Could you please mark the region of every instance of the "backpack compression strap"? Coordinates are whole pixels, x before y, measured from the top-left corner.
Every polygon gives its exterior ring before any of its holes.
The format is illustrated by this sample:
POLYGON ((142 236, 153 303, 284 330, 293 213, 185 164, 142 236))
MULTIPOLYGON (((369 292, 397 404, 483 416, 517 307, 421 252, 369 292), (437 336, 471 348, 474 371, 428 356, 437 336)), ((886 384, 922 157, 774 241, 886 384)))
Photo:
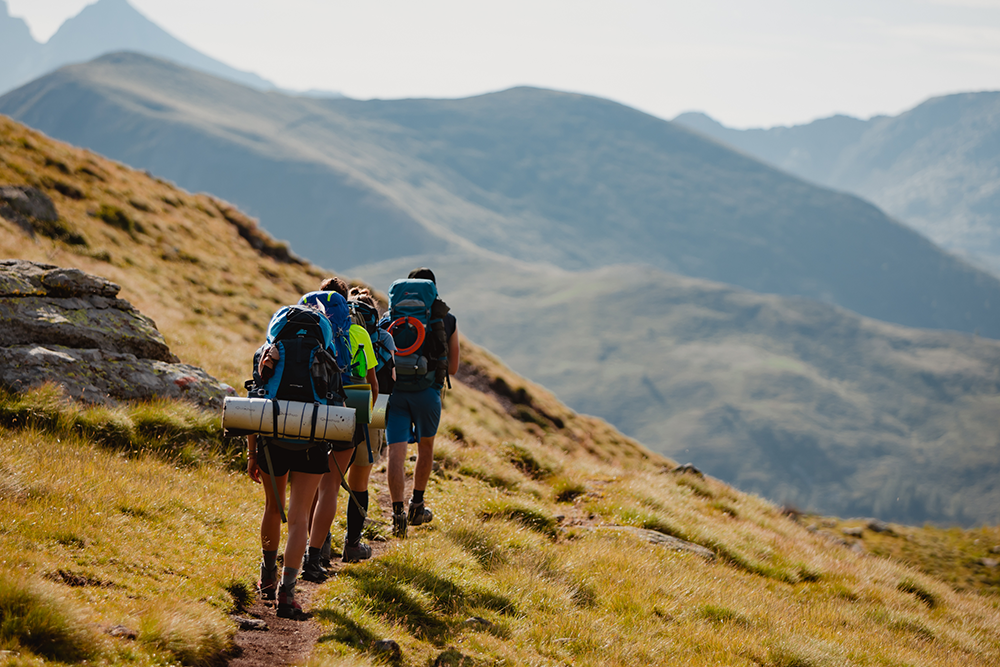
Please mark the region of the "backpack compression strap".
POLYGON ((397 349, 396 353, 401 356, 407 356, 416 352, 424 342, 426 333, 425 327, 418 319, 408 316, 404 316, 392 322, 388 328, 388 332, 392 335, 397 326, 411 326, 416 330, 417 338, 416 342, 412 345, 404 349, 397 349))

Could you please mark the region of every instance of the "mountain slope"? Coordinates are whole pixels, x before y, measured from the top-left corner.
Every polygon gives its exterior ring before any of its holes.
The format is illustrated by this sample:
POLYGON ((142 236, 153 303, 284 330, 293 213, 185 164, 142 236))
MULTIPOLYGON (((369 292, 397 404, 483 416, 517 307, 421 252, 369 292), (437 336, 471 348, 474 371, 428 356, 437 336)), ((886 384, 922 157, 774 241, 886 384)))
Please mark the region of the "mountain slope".
POLYGON ((275 86, 254 73, 241 71, 203 54, 172 36, 140 13, 126 0, 99 0, 63 23, 45 45, 36 43, 21 20, 9 18, 5 0, 0 0, 0 55, 4 56, 4 70, 0 75, 0 93, 8 91, 35 78, 67 64, 87 61, 106 53, 125 50, 135 51, 167 59, 191 68, 259 89, 271 89, 275 86), (9 35, 17 38, 16 42, 4 39, 9 35))
POLYGON ((421 253, 435 247, 482 247, 514 258, 576 268, 635 262, 766 292, 801 295, 834 303, 866 315, 912 326, 957 329, 1000 338, 1000 312, 988 304, 1000 302, 1000 281, 960 262, 859 199, 810 186, 669 123, 604 100, 543 90, 519 89, 464 100, 322 101, 259 93, 140 56, 119 54, 61 70, 0 98, 0 110, 43 131, 166 176, 191 189, 213 191, 244 206, 274 232, 314 259, 348 267, 387 257, 421 253), (346 192, 344 209, 338 209, 339 189, 346 192), (332 234, 347 234, 342 244, 332 234))
MULTIPOLYGON (((369 538, 385 537, 378 559, 338 567, 337 575, 321 586, 304 583, 312 618, 298 628, 322 639, 302 662, 337 665, 546 664, 812 666, 847 664, 994 665, 1000 657, 1000 614, 992 599, 954 590, 946 583, 889 559, 865 555, 870 529, 852 549, 820 525, 801 525, 772 504, 705 476, 679 471, 600 421, 576 414, 475 346, 466 343, 463 369, 447 396, 428 496, 436 518, 401 541, 387 537, 387 507, 373 502, 369 538), (392 640, 399 657, 381 651, 392 640)), ((5 616, 0 635, 6 659, 27 664, 223 664, 234 656, 235 612, 243 613, 257 576, 262 491, 248 480, 239 447, 213 449, 219 423, 178 403, 138 404, 117 412, 69 403, 50 389, 17 396, 0 390, 0 511, 7 517, 0 535, 0 600, 5 616), (122 437, 140 424, 155 445, 122 437)), ((42 188, 55 202, 62 226, 37 226, 34 237, 0 219, 0 255, 17 254, 86 268, 121 282, 124 294, 156 319, 174 351, 220 377, 242 377, 272 305, 288 301, 325 271, 296 260, 236 210, 206 195, 194 195, 0 118, 0 180, 42 188)), ((984 553, 1000 536, 995 528, 974 533, 984 544, 960 556, 984 553)), ((387 489, 377 473, 371 497, 384 502, 387 489)), ((274 655, 244 653, 240 658, 273 665, 274 655)), ((272 629, 281 622, 266 608, 263 619, 272 629)))
MULTIPOLYGON (((1000 342, 957 333, 910 329, 863 318, 842 309, 803 299, 756 294, 716 283, 633 267, 610 267, 588 272, 568 272, 483 257, 467 261, 440 256, 420 258, 419 263, 434 267, 443 294, 459 319, 459 326, 511 365, 555 392, 574 409, 608 419, 626 433, 672 459, 686 461, 742 489, 804 509, 842 516, 874 516, 898 522, 974 525, 1000 521, 1000 491, 995 482, 1000 469, 1000 342)), ((392 261, 360 269, 360 274, 383 290, 415 264, 392 261)))
POLYGON ((1000 91, 950 95, 931 99, 896 117, 878 117, 865 121, 839 116, 800 126, 744 130, 726 128, 702 114, 683 114, 674 120, 798 176, 826 186, 851 192, 870 200, 946 248, 969 258, 996 272, 1000 271, 1000 171, 1000 91))

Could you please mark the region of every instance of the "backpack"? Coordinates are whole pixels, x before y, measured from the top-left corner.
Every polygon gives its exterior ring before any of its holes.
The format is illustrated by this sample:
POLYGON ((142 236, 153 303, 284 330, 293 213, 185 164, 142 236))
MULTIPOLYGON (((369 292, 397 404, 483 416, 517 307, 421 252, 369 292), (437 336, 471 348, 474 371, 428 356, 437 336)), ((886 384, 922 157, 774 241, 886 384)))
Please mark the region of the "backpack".
POLYGON ((332 328, 333 343, 332 348, 338 365, 342 373, 348 371, 351 363, 349 336, 349 331, 351 323, 351 315, 347 301, 340 293, 332 291, 315 291, 306 294, 300 298, 299 304, 318 308, 327 316, 332 328))
POLYGON ((385 344, 384 337, 389 336, 382 325, 385 315, 380 319, 378 310, 364 301, 352 300, 347 302, 351 312, 351 317, 353 322, 366 329, 371 339, 376 360, 375 370, 379 371, 392 357, 392 353, 385 344))
MULTIPOLYGON (((251 398, 273 399, 274 409, 279 410, 277 400, 322 404, 340 403, 343 399, 341 370, 335 358, 329 351, 333 343, 333 328, 323 312, 307 306, 293 305, 280 308, 269 321, 266 343, 254 353, 253 380, 247 381, 246 387, 251 398), (277 361, 272 367, 261 364, 261 357, 271 353, 271 348, 277 348, 277 361)), ((275 433, 278 444, 287 449, 306 449, 319 443, 311 438, 307 440, 279 438, 275 433)))
POLYGON ((397 349, 395 358, 396 378, 394 391, 413 392, 422 391, 436 383, 443 386, 447 379, 448 349, 443 317, 449 312, 448 306, 439 298, 435 282, 423 279, 402 279, 394 282, 389 289, 389 323, 387 330, 392 336, 397 349))

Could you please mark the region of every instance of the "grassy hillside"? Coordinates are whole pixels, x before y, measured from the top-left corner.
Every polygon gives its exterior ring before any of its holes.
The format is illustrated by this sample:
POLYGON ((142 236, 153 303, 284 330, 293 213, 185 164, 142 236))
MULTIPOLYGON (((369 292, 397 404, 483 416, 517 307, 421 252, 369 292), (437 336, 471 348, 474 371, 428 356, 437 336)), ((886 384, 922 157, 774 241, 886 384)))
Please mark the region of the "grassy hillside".
MULTIPOLYGON (((494 258, 466 262, 446 257, 422 259, 435 269, 443 292, 459 318, 459 325, 516 369, 548 387, 578 411, 601 416, 661 454, 688 462, 746 491, 804 509, 843 516, 873 516, 906 523, 973 526, 1000 522, 1000 491, 995 482, 1000 461, 1000 342, 957 333, 905 328, 863 318, 842 309, 812 301, 751 293, 720 284, 633 267, 611 267, 589 272, 548 270, 494 258)), ((407 262, 388 262, 359 272, 383 288, 411 267, 407 262)))
POLYGON ((677 126, 611 102, 585 96, 523 88, 462 100, 351 101, 307 99, 255 91, 135 54, 116 54, 57 71, 1 98, 0 111, 55 136, 171 178, 190 189, 210 191, 240 204, 314 261, 347 268, 384 258, 475 246, 526 261, 541 261, 573 269, 635 262, 763 292, 800 295, 831 302, 869 316, 906 325, 961 330, 1000 338, 1000 314, 987 304, 1000 302, 1000 281, 962 263, 860 199, 807 184, 677 126))
MULTIPOLYGON (((393 638, 403 649, 398 664, 721 664, 779 667, 837 665, 991 665, 1000 660, 1000 607, 995 598, 965 592, 889 558, 863 555, 784 515, 774 505, 709 478, 683 472, 598 420, 573 414, 546 391, 520 378, 485 351, 465 343, 465 367, 446 398, 435 473, 427 494, 436 518, 372 562, 350 566, 315 592, 311 611, 323 631, 311 662, 319 665, 383 664, 373 641, 393 638), (677 546, 674 536, 709 550, 705 556, 677 546)), ((240 445, 219 439, 217 418, 170 402, 112 410, 71 405, 50 388, 23 395, 0 394, 0 510, 6 518, 0 537, 0 648, 4 661, 19 664, 215 665, 226 661, 234 628, 225 615, 243 604, 256 571, 260 492, 241 472, 240 445)), ((61 214, 59 225, 38 229, 35 240, 3 221, 0 253, 82 267, 120 281, 126 296, 156 320, 175 352, 236 383, 272 306, 292 299, 323 271, 295 261, 236 213, 206 196, 195 196, 3 121, 1 179, 17 184, 34 183, 53 196, 61 214)), ((375 533, 387 530, 377 507, 375 533)))

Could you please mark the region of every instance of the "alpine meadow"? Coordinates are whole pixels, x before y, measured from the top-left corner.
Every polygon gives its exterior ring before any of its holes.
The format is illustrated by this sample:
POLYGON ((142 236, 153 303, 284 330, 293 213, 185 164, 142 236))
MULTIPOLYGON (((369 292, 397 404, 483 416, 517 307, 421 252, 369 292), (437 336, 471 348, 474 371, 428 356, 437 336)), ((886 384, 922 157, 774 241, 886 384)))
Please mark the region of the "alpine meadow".
POLYGON ((524 87, 462 100, 380 100, 318 99, 256 90, 146 56, 115 53, 52 73, 0 97, 0 111, 62 140, 81 145, 196 190, 223 197, 259 218, 261 226, 313 262, 330 266, 382 288, 417 265, 438 266, 442 287, 463 319, 462 330, 577 410, 602 417, 662 455, 693 462, 711 475, 780 503, 829 514, 967 527, 997 523, 1000 494, 995 481, 1000 452, 996 339, 1000 332, 1000 280, 963 262, 861 199, 806 183, 681 127, 609 101, 524 87))
MULTIPOLYGON (((600 420, 578 414, 468 340, 463 340, 463 368, 447 394, 431 486, 439 516, 403 541, 388 539, 380 556, 347 567, 313 591, 310 607, 315 640, 296 660, 315 665, 540 664, 840 665, 991 665, 1000 660, 1000 608, 990 553, 1000 545, 1000 532, 993 528, 945 531, 801 516, 654 453, 600 420), (380 650, 391 639, 399 654, 380 650)), ((0 649, 9 664, 215 665, 238 659, 242 640, 230 615, 245 613, 257 569, 260 492, 246 477, 243 444, 222 437, 219 415, 170 401, 107 407, 75 403, 52 385, 0 396, 0 507, 5 517, 0 535, 0 649)), ((55 203, 57 223, 0 221, 2 255, 81 269, 122 285, 121 296, 154 319, 174 354, 239 387, 272 310, 311 289, 330 272, 298 258, 233 206, 209 195, 192 193, 79 148, 70 147, 3 117, 0 121, 0 183, 38 188, 55 203)), ((386 509, 372 506, 371 540, 387 539, 386 509)), ((853 320, 868 335, 905 337, 909 331, 853 320)), ((693 280, 694 288, 728 294, 725 287, 693 280)), ((762 311, 786 302, 765 300, 762 311)))

